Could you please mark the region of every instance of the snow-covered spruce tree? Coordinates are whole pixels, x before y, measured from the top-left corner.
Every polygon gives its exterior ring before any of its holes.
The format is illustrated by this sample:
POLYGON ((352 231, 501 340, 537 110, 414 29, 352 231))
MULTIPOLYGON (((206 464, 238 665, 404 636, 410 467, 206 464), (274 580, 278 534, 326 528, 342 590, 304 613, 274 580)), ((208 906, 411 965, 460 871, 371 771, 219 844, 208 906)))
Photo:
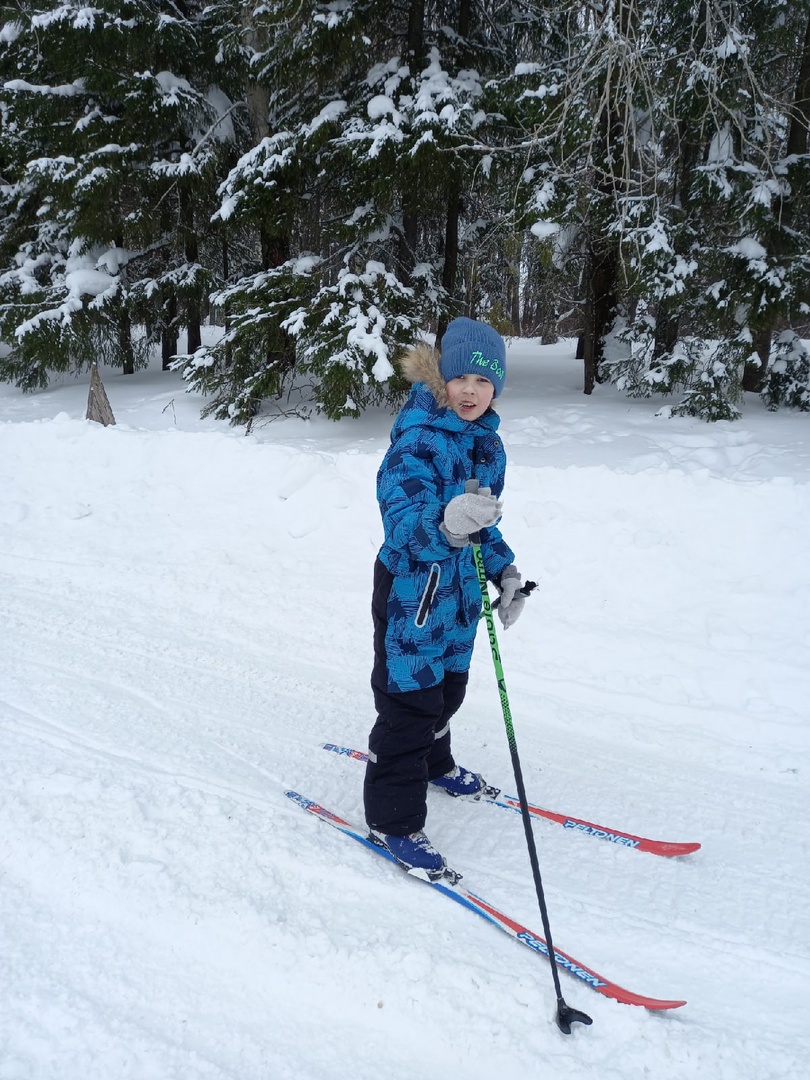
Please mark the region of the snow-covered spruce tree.
POLYGON ((337 232, 344 267, 337 274, 353 273, 352 259, 383 266, 411 295, 407 323, 403 322, 404 311, 396 313, 406 341, 416 328, 435 329, 439 339, 449 318, 462 313, 478 315, 510 330, 505 290, 511 268, 505 242, 512 239, 511 224, 503 224, 501 206, 508 198, 512 180, 492 150, 503 122, 496 101, 487 95, 487 80, 501 71, 507 46, 490 4, 427 5, 424 0, 411 0, 399 25, 393 24, 389 14, 381 24, 375 52, 359 76, 350 106, 339 118, 339 132, 331 142, 346 174, 353 177, 351 213, 337 232))
POLYGON ((609 0, 598 6, 565 5, 545 14, 547 62, 540 66, 522 65, 514 73, 516 113, 529 141, 525 179, 532 189, 538 236, 545 237, 557 227, 557 245, 581 263, 587 391, 602 367, 631 394, 686 391, 680 410, 714 418, 735 416, 745 367, 762 327, 786 318, 800 280, 806 280, 807 230, 784 212, 788 198, 795 207, 807 204, 795 194, 806 189, 806 156, 788 153, 787 121, 801 99, 800 48, 806 26, 807 4, 730 3, 723 0, 609 0))
POLYGON ((263 157, 278 152, 284 157, 284 131, 272 130, 271 99, 293 92, 281 76, 274 85, 263 78, 263 68, 282 36, 284 26, 273 27, 280 6, 243 4, 234 0, 218 0, 206 10, 206 23, 216 43, 216 65, 227 74, 243 107, 244 126, 235 156, 218 186, 216 205, 211 209, 212 224, 221 233, 227 263, 220 289, 209 298, 225 326, 225 334, 212 343, 202 344, 179 359, 185 378, 210 398, 203 412, 243 423, 250 422, 264 399, 278 394, 295 363, 291 343, 281 329, 278 302, 282 312, 288 311, 285 283, 273 286, 291 250, 291 231, 303 189, 290 158, 286 156, 288 176, 275 188, 275 198, 268 199, 263 189, 263 157))
MULTIPOLYGON (((708 266, 729 223, 727 209, 715 191, 700 192, 700 182, 716 141, 718 102, 738 92, 728 86, 734 79, 721 62, 711 29, 718 4, 686 1, 663 4, 638 2, 607 5, 585 46, 589 51, 579 68, 587 72, 581 100, 592 101, 595 114, 602 113, 598 139, 590 138, 595 176, 587 185, 589 238, 586 282, 594 299, 594 315, 585 327, 604 374, 633 396, 686 391, 680 409, 711 419, 734 419, 743 361, 750 351, 738 326, 726 327, 724 311, 706 295, 712 276, 708 266), (598 192, 598 213, 594 213, 589 190, 598 192)), ((587 128, 587 109, 581 121, 587 128)))
POLYGON ((760 321, 757 348, 759 367, 747 367, 746 389, 760 390, 770 409, 776 409, 782 404, 810 412, 810 353, 794 328, 805 321, 810 311, 810 156, 810 3, 790 5, 785 14, 785 51, 774 56, 770 72, 778 99, 787 103, 787 136, 783 154, 774 169, 779 178, 777 206, 773 208, 766 242, 768 254, 786 264, 787 286, 783 294, 784 318, 780 309, 766 311, 760 321))
POLYGON ((1 39, 3 125, 0 140, 4 177, 0 250, 5 271, 0 278, 0 326, 12 352, 1 361, 3 374, 26 388, 46 383, 49 370, 67 370, 98 358, 131 371, 143 360, 147 341, 134 327, 140 320, 154 333, 176 334, 178 325, 197 335, 208 275, 197 256, 195 211, 204 206, 222 133, 227 131, 228 102, 211 84, 196 23, 200 5, 189 4, 164 11, 147 2, 104 2, 91 7, 69 4, 22 4, 3 10, 6 20, 1 39))
MULTIPOLYGON (((576 230, 566 229, 568 246, 565 252, 551 238, 560 228, 559 222, 537 221, 548 209, 556 151, 578 145, 580 133, 573 124, 560 124, 560 112, 565 96, 572 7, 548 2, 511 9, 508 20, 495 8, 478 9, 483 25, 467 42, 466 65, 480 71, 482 90, 467 143, 456 148, 468 168, 458 202, 464 209, 459 221, 458 265, 461 276, 461 298, 467 310, 480 312, 505 334, 541 334, 547 341, 556 339, 557 316, 571 306, 570 286, 578 280, 576 260, 570 257, 576 230)), ((561 222, 570 211, 568 188, 555 207, 561 222)))
MULTIPOLYGON (((640 183, 634 110, 628 115, 628 89, 645 69, 638 45, 638 6, 629 2, 586 6, 571 3, 534 5, 519 16, 521 29, 512 31, 521 58, 500 82, 499 94, 512 139, 513 168, 523 159, 513 196, 515 213, 545 251, 546 279, 554 267, 580 272, 579 298, 585 367, 584 390, 589 394, 599 377, 603 338, 612 323, 623 283, 617 222, 623 217, 623 202, 640 183)), ((559 273, 556 287, 562 286, 563 275, 559 273)))
MULTIPOLYGON (((703 43, 701 82, 697 89, 714 121, 705 158, 695 166, 692 183, 694 201, 699 210, 700 229, 693 249, 700 269, 696 278, 705 288, 698 326, 704 337, 717 339, 727 373, 723 385, 731 404, 739 398, 746 370, 750 388, 759 388, 768 364, 772 335, 796 318, 802 293, 806 294, 810 235, 806 212, 794 212, 807 203, 806 106, 803 121, 805 152, 803 159, 794 137, 801 110, 796 110, 796 89, 810 10, 806 4, 795 5, 752 2, 736 5, 717 5, 703 43), (705 74, 711 60, 714 64, 711 83, 705 74)), ((696 386, 678 410, 712 417, 704 406, 695 407, 696 386)), ((698 373, 704 386, 710 373, 706 368, 698 373)))
POLYGON ((777 335, 773 342, 771 353, 771 361, 763 387, 762 395, 770 410, 774 411, 782 405, 806 412, 810 412, 810 352, 804 342, 794 330, 788 329, 777 335))
POLYGON ((661 57, 658 106, 651 119, 662 161, 655 186, 654 219, 639 206, 637 226, 624 232, 623 243, 634 248, 630 261, 640 285, 636 319, 615 337, 624 341, 610 375, 633 393, 686 391, 675 411, 717 420, 737 417, 745 370, 767 362, 771 333, 795 311, 798 285, 806 276, 807 233, 797 235, 786 209, 806 182, 804 162, 788 152, 786 139, 796 67, 796 25, 789 29, 786 4, 672 3, 649 27, 655 54, 661 57))
POLYGON ((273 259, 231 283, 215 298, 227 313, 228 329, 220 344, 200 351, 186 369, 187 377, 213 396, 211 409, 240 423, 254 415, 263 397, 282 394, 294 379, 311 379, 318 407, 331 416, 355 415, 369 402, 397 399, 402 387, 391 364, 397 349, 467 307, 462 301, 464 242, 477 243, 481 232, 464 221, 464 205, 495 182, 485 166, 486 151, 477 132, 492 120, 481 107, 484 75, 495 63, 487 12, 465 4, 434 9, 421 0, 397 10, 376 1, 340 5, 276 3, 255 8, 241 46, 251 49, 249 72, 256 88, 265 91, 267 131, 237 164, 221 188, 220 218, 232 229, 268 229, 281 240, 273 259), (292 360, 283 335, 295 342, 292 360))

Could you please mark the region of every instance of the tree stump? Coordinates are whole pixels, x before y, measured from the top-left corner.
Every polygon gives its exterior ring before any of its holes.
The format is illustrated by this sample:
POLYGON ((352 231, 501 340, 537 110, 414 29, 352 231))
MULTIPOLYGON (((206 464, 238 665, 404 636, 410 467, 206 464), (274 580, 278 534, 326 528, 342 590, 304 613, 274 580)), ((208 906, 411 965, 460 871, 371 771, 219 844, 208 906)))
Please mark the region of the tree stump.
POLYGON ((91 375, 87 406, 86 419, 100 423, 105 426, 112 425, 116 423, 108 398, 99 374, 97 364, 93 363, 91 367, 91 375))

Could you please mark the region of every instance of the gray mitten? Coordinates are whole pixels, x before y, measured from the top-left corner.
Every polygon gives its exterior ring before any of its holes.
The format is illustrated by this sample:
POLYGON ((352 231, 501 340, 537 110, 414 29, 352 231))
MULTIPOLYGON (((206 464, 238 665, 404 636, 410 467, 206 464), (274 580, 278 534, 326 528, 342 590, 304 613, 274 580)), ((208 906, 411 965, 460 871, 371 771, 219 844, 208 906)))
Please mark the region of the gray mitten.
POLYGON ((440 528, 451 545, 461 547, 467 545, 471 533, 476 533, 481 529, 495 524, 501 515, 501 504, 487 488, 482 488, 478 492, 462 494, 454 497, 447 505, 440 528))
POLYGON ((516 622, 522 611, 527 597, 519 591, 521 584, 521 575, 514 564, 510 564, 502 571, 499 581, 496 585, 500 592, 500 600, 496 611, 505 630, 516 622))

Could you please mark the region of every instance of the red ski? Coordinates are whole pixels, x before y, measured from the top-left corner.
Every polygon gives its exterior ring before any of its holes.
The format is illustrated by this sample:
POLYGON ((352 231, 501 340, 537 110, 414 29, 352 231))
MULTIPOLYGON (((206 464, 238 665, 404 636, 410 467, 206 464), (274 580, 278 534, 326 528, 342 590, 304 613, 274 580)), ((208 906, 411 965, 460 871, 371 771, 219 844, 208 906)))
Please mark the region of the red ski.
MULTIPOLYGON (((452 886, 442 881, 431 881, 414 873, 410 874, 498 927, 510 936, 535 952, 548 958, 548 948, 543 938, 497 909, 475 893, 467 890, 458 884, 459 875, 448 869, 448 879, 457 881, 452 886)), ((638 994, 623 988, 556 947, 554 954, 558 968, 567 972, 604 996, 624 1004, 638 1006, 651 1010, 668 1010, 678 1008, 686 1004, 684 1000, 661 999, 638 994)), ((289 789, 285 794, 300 807, 377 854, 396 864, 390 852, 374 843, 362 832, 327 808, 289 789)))
MULTIPOLYGON (((546 819, 561 824, 564 828, 605 840, 611 843, 659 856, 681 856, 690 854, 700 849, 701 844, 697 842, 673 842, 650 839, 619 830, 613 829, 582 819, 535 806, 529 804, 528 809, 532 816, 546 819)), ((520 813, 519 800, 512 796, 494 796, 480 795, 480 801, 520 813)), ((327 743, 321 745, 324 749, 363 763, 368 761, 367 753, 360 751, 327 743)))

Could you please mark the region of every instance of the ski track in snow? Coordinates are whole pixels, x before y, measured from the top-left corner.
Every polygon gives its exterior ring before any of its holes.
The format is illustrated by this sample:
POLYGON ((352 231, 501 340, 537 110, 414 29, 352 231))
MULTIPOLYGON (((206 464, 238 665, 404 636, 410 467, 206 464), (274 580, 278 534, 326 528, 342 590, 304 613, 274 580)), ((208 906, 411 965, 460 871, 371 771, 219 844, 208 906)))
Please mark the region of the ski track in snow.
MULTIPOLYGON (((325 740, 363 748, 371 721, 370 574, 381 535, 373 484, 391 418, 373 411, 356 424, 279 419, 248 438, 198 416, 174 375, 104 376, 119 426, 105 430, 82 420, 87 383, 67 381, 29 399, 0 387, 0 942, 4 1007, 0 1012, 0 1080, 277 1080, 404 1079, 445 1073, 483 1079, 497 1072, 575 1080, 801 1080, 810 1050, 804 1015, 810 971, 807 702, 810 698, 810 461, 805 417, 773 417, 755 409, 736 426, 655 420, 650 402, 626 402, 604 387, 590 400, 577 395, 577 373, 562 352, 544 349, 543 380, 527 343, 513 346, 502 428, 510 459, 503 528, 524 573, 541 583, 518 626, 499 637, 529 801, 651 837, 702 841, 700 852, 675 861, 643 855, 541 822, 534 824, 555 944, 631 990, 689 1001, 668 1016, 617 1005, 561 973, 565 999, 595 1018, 567 1040, 556 1030, 549 964, 300 812, 282 793, 289 786, 360 823, 362 767, 318 749, 325 740)), ((541 925, 518 815, 430 794, 428 833, 472 889, 538 932, 541 925)), ((467 702, 454 724, 458 759, 512 793, 515 787, 485 638, 475 653, 467 702)))

